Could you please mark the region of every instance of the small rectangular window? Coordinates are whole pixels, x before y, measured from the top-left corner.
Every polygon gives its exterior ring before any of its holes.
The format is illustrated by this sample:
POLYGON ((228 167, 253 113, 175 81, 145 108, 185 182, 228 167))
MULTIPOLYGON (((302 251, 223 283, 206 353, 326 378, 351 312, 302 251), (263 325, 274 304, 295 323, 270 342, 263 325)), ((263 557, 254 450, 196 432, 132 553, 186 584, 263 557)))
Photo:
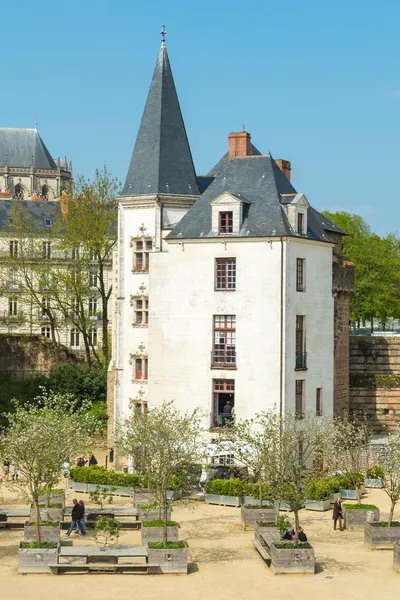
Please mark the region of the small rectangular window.
POLYGON ((147 381, 148 377, 148 359, 146 358, 136 358, 135 361, 135 379, 138 380, 147 381))
POLYGON ((215 291, 231 291, 236 289, 236 258, 216 258, 215 261, 215 291))
POLYGON ((9 246, 10 252, 10 256, 13 257, 17 257, 18 255, 18 240, 11 240, 9 246))
POLYGON ((304 292, 305 290, 305 259, 301 258, 297 258, 296 261, 296 290, 299 292, 304 292))
POLYGON ((97 313, 97 298, 89 298, 88 305, 88 312, 90 317, 96 317, 97 313))
POLYGON ((98 333, 96 328, 92 328, 89 332, 89 337, 91 345, 95 348, 97 347, 98 333))
POLYGON ((16 298, 9 298, 9 316, 17 316, 18 312, 18 302, 16 298))
POLYGON ((322 411, 322 388, 316 388, 316 416, 322 416, 323 412, 322 411))
POLYGON ((70 344, 72 348, 74 348, 78 349, 80 344, 80 338, 79 331, 76 329, 72 329, 70 333, 70 344))
POLYGON ((51 257, 51 242, 47 241, 46 240, 43 244, 42 249, 43 247, 43 257, 47 259, 50 259, 51 257))
POLYGON ((45 326, 41 328, 41 335, 47 338, 51 338, 51 330, 49 326, 45 326))
POLYGON ((233 232, 233 212, 231 211, 226 211, 222 212, 222 210, 219 214, 219 234, 232 234, 233 232))
POLYGON ((134 270, 139 271, 149 271, 149 255, 153 248, 153 244, 152 240, 146 240, 144 241, 138 241, 135 243, 134 262, 134 270))
POLYGON ((52 223, 50 219, 46 219, 44 221, 45 223, 45 227, 50 228, 52 225, 52 223))
POLYGON ((296 418, 300 419, 303 418, 303 414, 304 408, 303 404, 304 384, 304 380, 296 380, 295 385, 295 412, 296 418))
POLYGON ((297 216, 297 232, 299 235, 303 235, 304 233, 304 214, 299 212, 297 216))

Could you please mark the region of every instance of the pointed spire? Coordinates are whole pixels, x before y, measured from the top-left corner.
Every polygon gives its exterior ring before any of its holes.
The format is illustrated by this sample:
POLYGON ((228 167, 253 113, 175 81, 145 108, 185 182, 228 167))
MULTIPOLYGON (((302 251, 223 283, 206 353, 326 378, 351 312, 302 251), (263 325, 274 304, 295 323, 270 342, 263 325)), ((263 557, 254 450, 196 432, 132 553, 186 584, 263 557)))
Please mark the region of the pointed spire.
POLYGON ((123 196, 163 194, 176 195, 199 195, 198 185, 189 144, 171 69, 165 42, 165 25, 161 32, 161 46, 130 164, 125 184, 122 191, 123 196))

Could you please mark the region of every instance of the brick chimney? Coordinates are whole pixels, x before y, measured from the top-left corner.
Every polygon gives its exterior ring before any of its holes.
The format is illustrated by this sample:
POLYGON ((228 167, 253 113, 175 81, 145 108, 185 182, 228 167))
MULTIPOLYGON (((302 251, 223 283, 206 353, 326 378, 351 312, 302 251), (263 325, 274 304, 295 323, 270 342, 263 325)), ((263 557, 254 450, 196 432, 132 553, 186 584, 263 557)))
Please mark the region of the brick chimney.
POLYGON ((233 158, 234 154, 236 158, 250 156, 250 141, 251 137, 248 132, 243 131, 241 132, 233 132, 229 134, 228 139, 229 148, 228 153, 228 159, 229 161, 233 158))
POLYGON ((65 221, 68 217, 68 203, 69 197, 67 192, 63 191, 60 198, 61 211, 64 219, 65 221))
POLYGON ((283 173, 288 180, 290 181, 291 175, 291 165, 290 161, 285 160, 281 159, 276 159, 275 161, 277 165, 283 173))

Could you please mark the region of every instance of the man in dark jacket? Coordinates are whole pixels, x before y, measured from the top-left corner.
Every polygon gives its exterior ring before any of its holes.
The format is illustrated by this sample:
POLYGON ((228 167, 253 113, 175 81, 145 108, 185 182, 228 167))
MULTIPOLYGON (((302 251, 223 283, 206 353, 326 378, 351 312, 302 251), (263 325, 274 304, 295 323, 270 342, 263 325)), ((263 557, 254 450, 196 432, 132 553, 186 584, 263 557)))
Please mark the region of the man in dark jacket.
POLYGON ((342 526, 343 518, 343 514, 342 507, 340 499, 340 497, 337 497, 334 504, 333 509, 333 516, 332 516, 334 523, 334 530, 336 530, 337 521, 339 520, 339 526, 341 532, 343 529, 343 524, 342 526))
POLYGON ((84 509, 81 504, 78 503, 77 499, 73 500, 72 516, 72 520, 66 535, 69 536, 74 528, 78 526, 81 535, 86 535, 86 528, 82 519, 84 515, 84 509))

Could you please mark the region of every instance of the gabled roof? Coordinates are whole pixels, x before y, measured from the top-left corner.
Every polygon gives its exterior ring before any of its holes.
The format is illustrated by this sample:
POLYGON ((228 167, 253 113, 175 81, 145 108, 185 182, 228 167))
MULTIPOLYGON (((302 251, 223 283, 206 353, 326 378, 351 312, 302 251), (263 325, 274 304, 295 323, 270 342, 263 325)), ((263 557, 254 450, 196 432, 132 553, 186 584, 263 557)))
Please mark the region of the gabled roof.
POLYGON ((36 169, 57 170, 57 166, 36 129, 0 128, 0 166, 4 166, 6 161, 6 157, 8 157, 8 163, 9 167, 18 168, 31 168, 33 158, 33 167, 36 169))
POLYGON ((43 232, 43 233, 51 231, 51 228, 46 227, 45 220, 50 220, 52 224, 61 216, 61 206, 60 202, 52 201, 47 202, 39 201, 34 201, 6 200, 0 199, 0 234, 11 234, 12 207, 17 203, 33 220, 37 231, 43 232))
MULTIPOLYGON (((245 198, 249 205, 245 215, 239 236, 267 237, 280 236, 297 236, 292 229, 281 201, 284 198, 293 200, 298 193, 282 172, 271 155, 267 154, 241 158, 234 158, 228 162, 201 196, 169 234, 166 239, 191 239, 218 236, 212 232, 212 207, 211 203, 225 192, 233 194, 240 198, 245 198)), ((328 232, 333 224, 329 222, 327 230, 324 224, 328 220, 315 210, 310 207, 308 211, 308 223, 307 238, 323 241, 330 242, 328 232)), ((337 227, 334 232, 344 234, 337 227)))
MULTIPOLYGON (((213 177, 217 176, 228 163, 229 153, 227 152, 209 172, 207 175, 209 177, 213 177)), ((253 156, 261 155, 261 153, 251 142, 250 144, 250 155, 253 156)))
POLYGON ((191 153, 183 120, 165 43, 163 42, 161 46, 130 164, 125 184, 121 196, 129 196, 155 194, 190 195, 199 195, 199 190, 191 153))

